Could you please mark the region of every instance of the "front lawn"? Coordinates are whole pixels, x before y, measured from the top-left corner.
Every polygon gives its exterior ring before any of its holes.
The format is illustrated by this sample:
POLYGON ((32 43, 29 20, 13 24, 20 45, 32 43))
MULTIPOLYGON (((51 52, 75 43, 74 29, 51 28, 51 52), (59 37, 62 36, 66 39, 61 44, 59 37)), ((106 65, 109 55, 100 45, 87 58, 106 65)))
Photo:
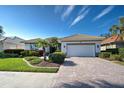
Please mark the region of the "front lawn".
POLYGON ((22 58, 0 58, 0 71, 11 71, 26 72, 41 72, 56 73, 57 72, 59 68, 36 68, 28 66, 26 62, 24 62, 22 58))

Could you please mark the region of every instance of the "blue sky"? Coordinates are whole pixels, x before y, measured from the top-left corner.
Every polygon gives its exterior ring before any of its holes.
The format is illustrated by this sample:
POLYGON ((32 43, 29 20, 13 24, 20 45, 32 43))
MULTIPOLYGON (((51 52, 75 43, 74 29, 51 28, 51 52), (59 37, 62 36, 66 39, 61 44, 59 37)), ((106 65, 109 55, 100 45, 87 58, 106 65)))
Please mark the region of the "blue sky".
POLYGON ((25 39, 38 38, 44 38, 56 36, 57 37, 62 37, 71 35, 76 34, 86 34, 99 36, 100 34, 107 33, 109 28, 114 24, 118 24, 118 21, 119 17, 124 16, 124 6, 101 6, 103 5, 96 6, 71 6, 42 6, 44 5, 38 6, 30 6, 32 5, 24 6, 11 6, 13 5, 7 6, 2 6, 1 4, 0 9, 0 26, 1 24, 4 28, 5 33, 6 32, 5 36, 17 36, 25 39))

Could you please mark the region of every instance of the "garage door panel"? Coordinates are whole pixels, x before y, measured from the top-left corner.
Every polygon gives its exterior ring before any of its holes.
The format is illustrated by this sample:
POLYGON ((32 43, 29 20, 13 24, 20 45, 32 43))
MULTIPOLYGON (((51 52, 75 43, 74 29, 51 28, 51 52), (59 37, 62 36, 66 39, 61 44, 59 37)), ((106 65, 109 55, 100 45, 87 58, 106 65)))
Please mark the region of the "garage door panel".
POLYGON ((67 56, 71 57, 74 56, 95 56, 95 46, 93 45, 68 45, 67 48, 67 56))

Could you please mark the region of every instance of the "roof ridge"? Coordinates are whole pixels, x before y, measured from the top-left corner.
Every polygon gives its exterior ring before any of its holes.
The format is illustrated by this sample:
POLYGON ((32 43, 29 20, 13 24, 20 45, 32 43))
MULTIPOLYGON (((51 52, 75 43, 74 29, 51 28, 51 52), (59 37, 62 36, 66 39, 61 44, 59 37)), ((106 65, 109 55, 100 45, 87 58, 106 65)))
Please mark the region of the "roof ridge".
POLYGON ((75 34, 68 36, 62 38, 67 38, 72 37, 78 35, 83 35, 87 36, 92 37, 104 38, 105 37, 95 36, 94 36, 86 34, 75 34))

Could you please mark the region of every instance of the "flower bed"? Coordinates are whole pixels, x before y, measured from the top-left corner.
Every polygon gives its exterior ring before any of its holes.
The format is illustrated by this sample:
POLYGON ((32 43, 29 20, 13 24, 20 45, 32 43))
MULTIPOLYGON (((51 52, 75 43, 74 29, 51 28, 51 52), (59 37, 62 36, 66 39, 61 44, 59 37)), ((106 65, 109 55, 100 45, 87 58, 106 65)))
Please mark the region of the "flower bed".
POLYGON ((33 66, 42 67, 60 67, 60 64, 51 62, 44 61, 44 60, 38 57, 34 56, 30 57, 25 57, 25 59, 27 62, 33 66))

